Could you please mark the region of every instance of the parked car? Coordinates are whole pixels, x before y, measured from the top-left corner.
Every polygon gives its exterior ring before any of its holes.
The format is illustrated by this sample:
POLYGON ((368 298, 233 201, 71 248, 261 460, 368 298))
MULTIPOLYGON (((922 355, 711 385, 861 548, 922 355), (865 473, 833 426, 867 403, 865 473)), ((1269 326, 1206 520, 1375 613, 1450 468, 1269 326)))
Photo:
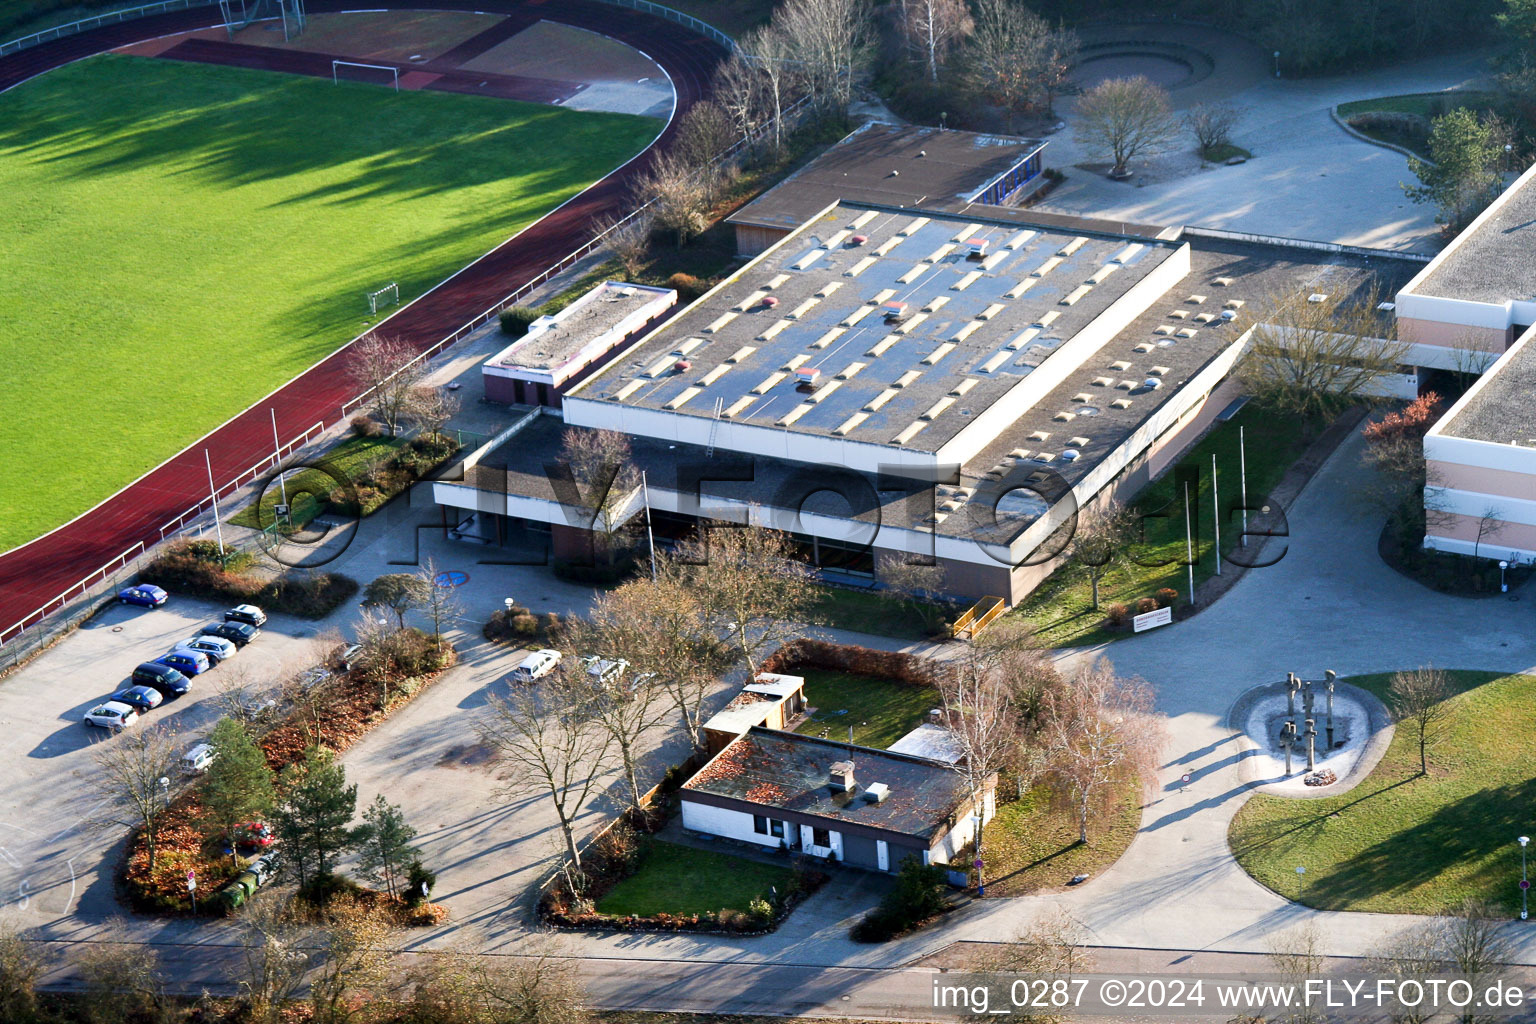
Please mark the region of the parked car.
POLYGON ((137 605, 154 608, 165 604, 168 598, 167 592, 158 586, 147 584, 140 584, 121 590, 118 594, 118 599, 120 603, 137 605))
POLYGON ((190 688, 190 680, 177 669, 159 662, 146 662, 134 668, 131 678, 132 685, 148 685, 169 697, 184 695, 190 688))
POLYGON ((260 635, 260 629, 245 623, 225 621, 204 626, 200 631, 200 635, 217 637, 228 640, 238 648, 242 648, 260 635))
POLYGON ((196 651, 206 655, 213 666, 234 655, 238 650, 234 643, 221 637, 198 635, 178 643, 175 649, 196 651))
POLYGON ((275 841, 275 835, 270 825, 261 821, 250 821, 239 824, 232 830, 231 837, 237 850, 242 852, 263 851, 271 847, 275 841))
POLYGON ((180 760, 180 769, 183 774, 190 775, 200 774, 206 770, 216 757, 216 752, 209 743, 199 743, 187 751, 180 760))
POLYGON ((362 645, 356 644, 346 644, 338 647, 332 656, 331 663, 335 670, 343 673, 351 671, 359 665, 363 650, 362 645))
POLYGON ((188 677, 194 677, 207 671, 212 667, 208 656, 200 652, 181 649, 176 649, 156 659, 160 663, 176 669, 188 677))
POLYGON ((582 662, 591 682, 605 687, 615 685, 629 668, 629 663, 623 659, 608 659, 595 655, 583 657, 582 662))
POLYGON ((113 701, 108 701, 93 708, 84 715, 82 724, 106 728, 115 733, 133 724, 139 717, 139 711, 129 705, 113 701))
POLYGON ((529 684, 553 671, 561 661, 562 656, 559 651, 551 649, 541 649, 530 654, 511 672, 512 681, 524 684, 529 684))
POLYGON ((142 712, 152 710, 164 702, 165 696, 158 690, 148 685, 138 685, 121 690, 111 696, 108 700, 128 705, 142 712))
POLYGON ((267 617, 263 610, 252 604, 240 604, 224 612, 224 621, 244 623, 256 627, 260 627, 266 623, 267 617))

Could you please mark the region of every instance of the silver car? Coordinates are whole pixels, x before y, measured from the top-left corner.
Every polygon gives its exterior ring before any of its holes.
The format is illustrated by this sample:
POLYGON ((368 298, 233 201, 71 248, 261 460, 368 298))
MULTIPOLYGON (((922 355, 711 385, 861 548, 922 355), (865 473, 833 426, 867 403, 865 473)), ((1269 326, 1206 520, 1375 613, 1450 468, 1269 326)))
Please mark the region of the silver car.
POLYGON ((199 652, 205 655, 213 665, 235 655, 238 649, 232 641, 216 636, 199 635, 187 639, 177 644, 175 649, 199 652))

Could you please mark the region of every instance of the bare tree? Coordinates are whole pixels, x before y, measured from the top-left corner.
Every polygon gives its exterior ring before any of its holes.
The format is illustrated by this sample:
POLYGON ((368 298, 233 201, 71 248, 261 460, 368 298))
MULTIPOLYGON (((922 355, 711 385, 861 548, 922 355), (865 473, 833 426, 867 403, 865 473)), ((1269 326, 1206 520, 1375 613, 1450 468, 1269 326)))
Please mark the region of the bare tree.
POLYGON ((84 985, 83 1009, 89 1024, 115 1024, 127 1020, 168 1021, 172 1019, 173 1009, 164 985, 159 955, 155 947, 133 939, 121 919, 113 918, 108 924, 104 935, 95 941, 85 943, 75 957, 75 964, 84 985))
POLYGON ((1166 91, 1142 75, 1127 78, 1108 79, 1085 91, 1077 103, 1074 133, 1079 143, 1112 162, 1111 177, 1129 177, 1129 162, 1137 157, 1153 155, 1166 149, 1176 136, 1178 128, 1166 91))
POLYGON ((627 595, 600 594, 588 618, 570 620, 565 639, 573 654, 586 653, 609 659, 623 659, 631 664, 627 674, 606 684, 578 670, 563 674, 561 684, 574 688, 571 697, 608 734, 630 790, 631 806, 637 811, 643 810, 639 771, 642 738, 663 720, 670 708, 657 670, 665 670, 658 661, 669 656, 664 647, 659 648, 653 633, 654 617, 638 607, 627 595))
POLYGON ((1420 775, 1427 775, 1427 751, 1448 725, 1450 714, 1449 701, 1453 694, 1449 679, 1444 671, 1433 667, 1396 672, 1389 685, 1388 699, 1397 721, 1411 725, 1420 755, 1420 775))
POLYGON ((587 1008, 587 996, 578 973, 579 961, 556 939, 546 936, 536 936, 520 949, 520 955, 493 966, 481 965, 476 974, 476 988, 484 1010, 492 1020, 531 1024, 587 1024, 594 1018, 587 1008))
POLYGON ((715 74, 713 96, 728 118, 739 141, 750 152, 755 153, 756 135, 765 118, 765 91, 764 75, 743 51, 738 50, 719 66, 715 74))
POLYGON ((637 177, 633 188, 639 204, 649 204, 658 225, 674 233, 678 247, 684 246, 707 227, 712 185, 706 178, 712 171, 694 166, 677 154, 668 152, 656 156, 649 168, 637 177))
POLYGON ((1118 677, 1109 664, 1101 659, 1079 671, 1075 676, 1046 694, 1041 739, 1051 774, 1063 782, 1072 795, 1078 811, 1081 843, 1088 843, 1088 822, 1096 799, 1107 785, 1137 777, 1145 790, 1155 784, 1159 755, 1165 736, 1162 716, 1153 713, 1153 691, 1143 679, 1118 677))
POLYGON ((901 30, 908 47, 919 62, 923 64, 931 82, 938 83, 939 72, 953 48, 975 28, 965 0, 902 0, 901 14, 901 30))
MULTIPOLYGON (((1405 983, 1423 985, 1430 976, 1446 972, 1437 929, 1415 927, 1403 931, 1385 941, 1372 952, 1368 961, 1369 970, 1377 976, 1392 980, 1400 992, 1405 983)), ((1426 1024, 1435 1014, 1435 1009, 1427 1000, 1415 1005, 1405 1005, 1394 1000, 1387 1010, 1392 1024, 1426 1024)))
POLYGON ((1441 397, 1434 392, 1426 392, 1400 410, 1394 411, 1366 425, 1361 432, 1366 439, 1365 461, 1379 472, 1361 491, 1387 514, 1395 513, 1410 494, 1422 494, 1426 480, 1426 465, 1423 453, 1423 437, 1441 412, 1441 397))
POLYGON ((792 538, 779 531, 753 526, 724 526, 702 529, 703 540, 679 545, 679 559, 667 562, 672 571, 679 571, 690 581, 706 621, 723 632, 746 661, 749 677, 755 677, 764 655, 803 634, 815 595, 810 569, 797 556, 792 538))
MULTIPOLYGON (((1301 925, 1277 936, 1271 940, 1269 958, 1282 978, 1298 991, 1311 979, 1321 976, 1325 960, 1322 935, 1314 920, 1301 925)), ((1282 1019, 1294 1024, 1321 1024, 1323 1018, 1313 1001, 1297 1001, 1302 1004, 1282 1019)))
POLYGON ((394 930, 386 917, 351 898, 337 898, 328 903, 318 937, 317 965, 309 981, 310 998, 314 1019, 322 1024, 344 1024, 359 1017, 372 1000, 385 997, 392 981, 394 952, 388 946, 394 930))
POLYGON ((1183 122, 1195 139, 1202 159, 1212 150, 1230 143, 1230 136, 1241 116, 1241 112, 1230 104, 1215 102, 1202 102, 1194 105, 1185 112, 1183 122))
POLYGON ((811 102, 822 117, 843 117, 850 101, 853 79, 870 59, 872 28, 869 0, 786 0, 775 13, 773 25, 779 28, 788 42, 791 56, 800 61, 811 102))
POLYGON ((596 563, 599 544, 608 564, 615 562, 622 536, 629 528, 639 495, 640 475, 635 466, 628 436, 618 431, 572 427, 563 432, 561 459, 548 468, 551 483, 560 502, 568 507, 581 510, 584 521, 580 525, 590 535, 592 560, 596 563))
MULTIPOLYGON (((1503 916, 1482 902, 1471 900, 1463 904, 1445 927, 1442 940, 1443 958, 1451 971, 1467 983, 1471 992, 1482 994, 1500 974, 1500 969, 1514 958, 1516 949, 1503 928, 1503 916)), ((1484 1024, 1500 1018, 1480 1011, 1480 1001, 1473 1001, 1456 1015, 1461 1024, 1484 1024)))
POLYGON ((720 106, 709 100, 703 100, 691 106, 680 121, 674 152, 701 172, 701 179, 708 193, 706 201, 711 205, 718 200, 721 188, 725 181, 725 165, 718 163, 719 159, 735 140, 735 129, 731 118, 720 106))
POLYGON ((484 741, 497 751, 506 764, 506 788, 509 793, 536 793, 547 797, 557 816, 568 858, 575 872, 581 872, 580 851, 575 839, 575 823, 591 795, 598 789, 600 777, 611 767, 611 736, 604 727, 584 713, 570 686, 557 684, 535 688, 513 688, 506 697, 491 696, 488 711, 480 726, 484 741))
POLYGON ((429 556, 418 573, 424 585, 424 596, 421 608, 432 623, 434 643, 441 649, 444 630, 461 618, 464 610, 453 587, 440 585, 438 578, 440 571, 436 561, 429 556))
POLYGON ((969 793, 971 812, 977 817, 975 835, 976 860, 982 861, 984 824, 995 797, 996 776, 1013 751, 1016 726, 1012 702, 1013 694, 997 665, 992 651, 973 641, 959 667, 938 679, 938 688, 947 726, 956 741, 962 756, 952 767, 961 777, 969 793))
POLYGON ((460 412, 462 403, 457 394, 440 386, 420 385, 411 389, 406 398, 404 415, 415 423, 427 434, 435 438, 443 437, 444 426, 460 412))
POLYGON ((397 435, 400 422, 406 412, 412 391, 421 383, 425 372, 425 363, 417 359, 417 352, 408 342, 369 331, 346 349, 348 374, 352 383, 368 401, 370 410, 386 427, 391 438, 397 435))
POLYGON ((632 281, 639 278, 651 261, 651 235, 654 225, 654 216, 644 210, 621 219, 607 214, 594 222, 594 235, 603 237, 604 244, 621 264, 628 279, 632 281))
POLYGON ((1494 504, 1490 503, 1484 506, 1477 519, 1473 558, 1480 558, 1480 547, 1482 542, 1494 540, 1503 533, 1509 525, 1504 510, 1494 504))
POLYGON ((1089 578, 1092 595, 1092 608, 1096 610, 1100 608, 1100 584, 1109 571, 1119 562, 1133 536, 1137 521, 1135 514, 1120 502, 1111 500, 1096 509, 1083 512, 1079 515, 1068 550, 1069 558, 1089 578))
POLYGON ((46 946, 26 938, 16 916, 11 913, 0 914, 0 1019, 8 1021, 28 1021, 37 1004, 36 993, 37 983, 49 966, 50 960, 46 946))
POLYGON ((794 59, 793 43, 777 25, 771 24, 749 32, 740 42, 740 51, 748 55, 743 62, 756 75, 760 94, 758 102, 771 128, 770 136, 775 156, 783 149, 783 115, 792 93, 803 78, 801 62, 794 59))
POLYGON ((1075 33, 1053 26, 1018 0, 978 0, 975 6, 974 29, 962 57, 962 80, 971 92, 1002 107, 1007 116, 1008 131, 1012 131, 1015 116, 1037 105, 1049 113, 1076 59, 1078 41, 1075 33))
POLYGON ((1082 926, 1063 909, 1057 906, 1054 911, 1018 933, 1009 941, 981 944, 969 968, 977 972, 998 973, 1043 979, 1068 978, 1093 968, 1093 955, 1086 947, 1086 936, 1082 926))
POLYGON ((210 676, 215 691, 209 700, 220 713, 241 723, 254 735, 265 728, 273 717, 276 701, 275 696, 268 696, 276 687, 256 681, 254 669, 245 661, 236 661, 221 668, 221 671, 210 676))
POLYGON ((168 801, 168 788, 160 780, 174 778, 180 753, 174 733, 164 728, 141 727, 96 745, 93 755, 98 783, 109 806, 127 813, 128 818, 122 823, 142 830, 150 875, 157 865, 159 831, 162 817, 168 801))
POLYGON ((274 1024, 281 1016, 284 1005, 298 992, 311 965, 313 953, 307 941, 309 930, 292 911, 289 901, 276 893, 260 892, 242 907, 238 919, 242 940, 242 958, 238 983, 252 1020, 260 1024, 274 1024))
POLYGON ((1361 403, 1372 405, 1385 401, 1382 379, 1397 372, 1406 358, 1407 346, 1395 339, 1395 323, 1376 309, 1381 297, 1374 285, 1357 295, 1345 287, 1332 293, 1310 292, 1304 289, 1273 296, 1266 301, 1262 320, 1253 327, 1249 350, 1238 370, 1240 379, 1253 397, 1280 411, 1303 418, 1335 415, 1344 408, 1361 403))
POLYGON ((929 628, 936 624, 939 599, 944 587, 945 571, 943 564, 936 560, 927 564, 905 555, 884 555, 877 561, 876 576, 882 588, 880 594, 901 605, 911 614, 920 617, 929 628))

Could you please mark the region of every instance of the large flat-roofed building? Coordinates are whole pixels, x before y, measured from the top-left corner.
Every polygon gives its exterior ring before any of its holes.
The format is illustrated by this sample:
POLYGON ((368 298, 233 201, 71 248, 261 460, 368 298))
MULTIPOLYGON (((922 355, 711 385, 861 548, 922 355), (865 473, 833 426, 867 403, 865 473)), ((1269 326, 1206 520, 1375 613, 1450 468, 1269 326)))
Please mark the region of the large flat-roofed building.
POLYGON ((1209 426, 1239 392, 1228 376, 1245 348, 1253 308, 1271 294, 1301 288, 1343 294, 1379 273, 1372 262, 1345 255, 1120 233, 1090 222, 1041 223, 1028 212, 973 206, 962 214, 836 202, 565 394, 561 421, 540 416, 470 458, 463 481, 434 483, 434 495, 466 533, 505 543, 528 533, 547 538, 556 557, 577 557, 590 549, 591 511, 562 498, 550 472, 565 430, 616 430, 630 436, 631 459, 648 483, 618 514, 648 516, 658 539, 685 535, 703 520, 750 521, 791 532, 818 569, 868 578, 882 557, 937 559, 951 594, 1020 601, 1056 564, 1046 539, 1078 509, 1138 492, 1209 426))
POLYGON ((1426 548, 1511 561, 1536 562, 1536 352, 1531 325, 1536 322, 1536 169, 1536 165, 1521 175, 1397 295, 1396 310, 1399 338, 1410 342, 1420 363, 1480 376, 1425 436, 1426 548), (1425 353, 1440 353, 1439 363, 1425 363, 1425 353))
POLYGON ((726 218, 735 229, 739 255, 757 255, 838 200, 870 202, 888 206, 945 209, 971 203, 1004 204, 1029 194, 1041 184, 1043 141, 917 126, 896 126, 872 122, 858 128, 825 153, 726 218))

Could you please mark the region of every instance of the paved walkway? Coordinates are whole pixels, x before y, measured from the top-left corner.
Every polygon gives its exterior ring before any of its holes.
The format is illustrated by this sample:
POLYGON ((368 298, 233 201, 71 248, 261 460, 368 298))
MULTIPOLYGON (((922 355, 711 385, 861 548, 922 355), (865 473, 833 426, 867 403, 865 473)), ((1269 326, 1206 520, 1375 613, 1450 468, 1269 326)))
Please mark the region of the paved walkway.
MULTIPOLYGON (((1398 184, 1414 179, 1402 154, 1353 139, 1333 122, 1328 111, 1339 103, 1375 96, 1437 91, 1473 83, 1489 74, 1485 51, 1437 56, 1363 74, 1313 79, 1275 79, 1270 72, 1254 75, 1252 46, 1231 39, 1237 57, 1219 58, 1215 75, 1171 94, 1177 109, 1200 101, 1225 100, 1244 112, 1232 141, 1255 155, 1246 165, 1203 168, 1190 152, 1133 163, 1134 177, 1128 182, 1111 182, 1098 171, 1079 168, 1090 156, 1074 141, 1072 100, 1064 101, 1059 108, 1069 128, 1051 136, 1046 153, 1048 165, 1063 169, 1069 178, 1039 205, 1041 210, 1146 224, 1193 225, 1314 240, 1428 252, 1439 248, 1433 208, 1409 203, 1398 184)), ((1192 28, 1194 44, 1215 53, 1211 30, 1192 28)), ((1146 30, 1173 39, 1169 25, 1146 30)), ((1181 136, 1179 149, 1192 149, 1181 136)))

